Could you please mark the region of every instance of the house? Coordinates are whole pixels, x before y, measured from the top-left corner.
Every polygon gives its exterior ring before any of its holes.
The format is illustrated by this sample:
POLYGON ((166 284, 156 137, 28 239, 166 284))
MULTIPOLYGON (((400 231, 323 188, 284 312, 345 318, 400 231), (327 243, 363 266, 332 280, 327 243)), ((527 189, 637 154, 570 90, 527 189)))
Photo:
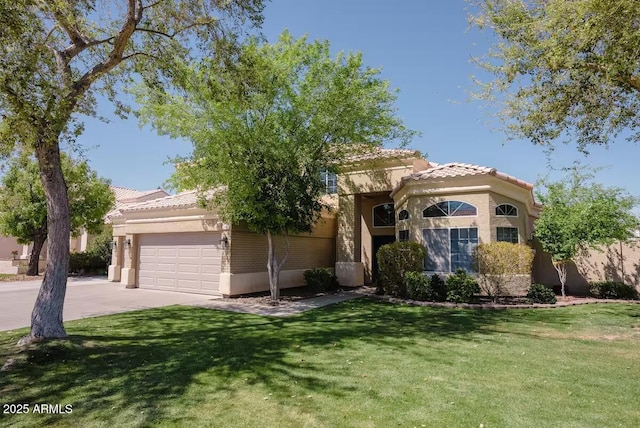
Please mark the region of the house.
MULTIPOLYGON (((12 274, 23 272, 26 268, 26 263, 28 259, 32 248, 31 244, 22 245, 17 243, 16 238, 5 236, 0 236, 0 273, 8 273, 12 274)), ((111 211, 104 217, 107 224, 109 216, 114 213, 121 207, 127 204, 146 201, 163 197, 169 194, 163 190, 157 189, 143 191, 139 191, 127 188, 114 186, 110 186, 115 198, 115 205, 111 211)), ((86 251, 93 238, 86 230, 80 230, 77 236, 70 236, 70 252, 82 252, 86 251)), ((46 259, 46 244, 43 248, 40 256, 42 268, 46 259)))
MULTIPOLYGON (((356 286, 371 282, 375 277, 377 268, 375 253, 381 245, 398 240, 421 242, 427 247, 426 271, 451 273, 459 267, 470 269, 472 249, 480 242, 505 241, 527 244, 532 240, 533 223, 542 208, 534 201, 533 185, 490 168, 460 163, 437 164, 428 161, 414 150, 376 149, 350 158, 341 168, 338 176, 323 174, 334 210, 323 213, 313 232, 290 237, 290 254, 280 276, 282 288, 302 285, 304 270, 315 267, 333 268, 342 285, 356 286)), ((114 232, 113 261, 109 268, 109 278, 126 286, 219 295, 235 295, 268 289, 266 237, 251 232, 243 224, 224 224, 216 213, 199 207, 197 193, 193 191, 122 206, 110 216, 114 232)), ((284 238, 279 238, 278 245, 281 250, 285 247, 284 238)))

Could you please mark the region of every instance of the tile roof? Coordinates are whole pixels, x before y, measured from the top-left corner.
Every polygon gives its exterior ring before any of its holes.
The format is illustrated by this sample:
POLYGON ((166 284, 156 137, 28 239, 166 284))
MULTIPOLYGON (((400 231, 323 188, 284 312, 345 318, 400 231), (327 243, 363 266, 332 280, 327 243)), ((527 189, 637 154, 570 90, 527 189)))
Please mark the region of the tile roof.
MULTIPOLYGON (((199 199, 199 192, 196 190, 178 193, 177 194, 142 202, 126 204, 118 209, 120 213, 126 212, 148 210, 168 208, 184 208, 196 206, 199 199)), ((218 190, 211 190, 204 193, 204 197, 211 197, 218 190)))
POLYGON ((160 189, 155 189, 143 191, 122 187, 114 186, 110 186, 111 189, 115 196, 116 201, 121 201, 135 199, 155 193, 164 191, 160 189))
POLYGON ((529 190, 533 190, 533 184, 527 182, 498 171, 494 168, 486 167, 472 164, 456 163, 437 164, 430 162, 431 167, 422 171, 417 172, 403 178, 403 182, 414 180, 422 180, 461 177, 481 175, 491 175, 512 183, 529 190))
POLYGON ((368 160, 381 159, 404 159, 414 157, 422 157, 419 151, 407 149, 390 149, 378 147, 359 146, 354 146, 355 154, 346 157, 345 163, 354 163, 368 160))

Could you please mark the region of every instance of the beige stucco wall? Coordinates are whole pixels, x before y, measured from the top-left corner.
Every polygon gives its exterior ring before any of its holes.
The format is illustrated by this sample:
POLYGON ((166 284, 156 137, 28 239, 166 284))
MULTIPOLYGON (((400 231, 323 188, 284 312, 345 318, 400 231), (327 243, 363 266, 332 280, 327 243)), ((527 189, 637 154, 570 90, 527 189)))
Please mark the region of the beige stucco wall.
POLYGON ((490 223, 491 227, 490 234, 490 241, 496 241, 497 237, 497 227, 514 227, 518 228, 519 240, 519 244, 526 244, 530 240, 529 216, 523 203, 514 199, 494 192, 489 192, 489 200, 488 213, 490 217, 490 223), (518 217, 496 216, 496 207, 502 204, 509 204, 515 206, 518 211, 518 217))
POLYGON ((23 247, 22 245, 17 243, 16 238, 8 236, 0 236, 0 259, 13 259, 12 251, 18 251, 18 257, 22 253, 23 247))
POLYGON ((473 193, 448 195, 421 196, 413 196, 405 199, 403 204, 396 207, 396 213, 405 208, 409 212, 410 218, 405 221, 398 222, 398 230, 409 230, 410 240, 416 242, 423 242, 423 229, 440 228, 455 228, 478 227, 479 242, 489 242, 491 239, 490 217, 488 212, 489 202, 489 197, 487 193, 481 194, 473 193), (450 200, 454 200, 469 203, 477 208, 477 216, 460 217, 423 218, 422 213, 424 209, 436 203, 450 200))
POLYGON ((388 203, 393 205, 393 201, 389 196, 389 192, 385 192, 381 194, 375 194, 363 196, 362 201, 361 232, 361 246, 360 244, 361 262, 363 263, 365 279, 365 283, 369 283, 372 281, 373 261, 375 254, 373 254, 373 236, 395 236, 395 227, 374 227, 373 222, 373 210, 377 205, 388 203))
MULTIPOLYGON (((289 251, 287 259, 282 270, 301 270, 319 267, 333 267, 335 260, 335 248, 336 220, 331 218, 323 218, 318 223, 311 234, 305 234, 289 236, 289 251)), ((266 272, 266 268, 268 253, 268 243, 265 235, 260 235, 250 231, 246 227, 234 226, 230 236, 230 265, 229 272, 236 274, 266 272)), ((275 236, 276 250, 278 258, 282 257, 286 251, 287 244, 285 236, 275 236)))
MULTIPOLYGON (((621 281, 634 286, 640 291, 640 241, 634 241, 629 243, 619 243, 605 248, 601 251, 591 250, 584 256, 577 258, 575 263, 570 263, 567 267, 567 274, 566 289, 569 294, 583 295, 588 293, 588 282, 608 280, 621 281)), ((553 267, 550 255, 542 251, 540 247, 536 242, 536 256, 534 260, 534 281, 551 286, 559 286, 560 284, 557 273, 553 267)))

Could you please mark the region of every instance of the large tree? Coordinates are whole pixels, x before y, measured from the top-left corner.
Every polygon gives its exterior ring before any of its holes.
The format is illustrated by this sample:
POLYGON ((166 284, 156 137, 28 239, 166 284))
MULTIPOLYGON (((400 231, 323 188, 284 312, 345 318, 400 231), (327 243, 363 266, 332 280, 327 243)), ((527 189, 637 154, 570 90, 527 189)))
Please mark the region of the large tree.
POLYGON ((405 129, 393 106, 396 97, 386 81, 379 78, 379 70, 363 67, 361 54, 339 54, 332 58, 328 42, 308 42, 305 37, 296 40, 285 31, 276 44, 263 44, 251 39, 232 60, 205 59, 196 64, 187 64, 180 72, 183 84, 180 91, 170 95, 143 88, 139 94, 146 106, 141 111, 160 133, 190 139, 194 146, 191 158, 181 159, 174 182, 179 189, 200 189, 225 220, 235 224, 245 224, 252 230, 267 237, 268 245, 267 267, 272 300, 279 298, 279 273, 288 253, 277 258, 274 236, 310 232, 324 207, 321 201, 324 185, 320 178, 322 170, 331 167, 351 150, 380 145, 383 141, 405 143, 414 133, 405 129), (216 188, 225 188, 212 194, 203 192, 216 188))
POLYGON ((30 334, 20 342, 25 343, 39 339, 67 336, 62 321, 62 316, 69 256, 69 232, 71 228, 68 197, 60 159, 59 145, 78 136, 82 129, 80 121, 82 114, 95 115, 97 96, 104 96, 115 103, 117 113, 126 113, 129 108, 118 101, 119 89, 138 78, 163 89, 171 82, 174 63, 188 60, 196 49, 196 55, 217 56, 216 42, 234 36, 246 20, 258 25, 261 20, 262 0, 129 0, 121 2, 89 0, 69 1, 0 0, 0 121, 0 153, 10 153, 17 145, 36 156, 47 203, 48 255, 44 279, 32 313, 30 334))
MULTIPOLYGON (((0 234, 15 236, 19 244, 33 244, 26 275, 38 275, 38 263, 41 251, 48 235, 47 210, 44 190, 40 180, 38 164, 32 157, 16 157, 11 161, 0 186, 0 234)), ((62 169, 68 189, 70 220, 70 234, 75 235, 83 229, 92 234, 101 233, 104 225, 104 216, 114 206, 115 200, 108 181, 99 177, 88 165, 86 161, 76 161, 61 152, 62 169)))
POLYGON ((581 150, 587 152, 590 145, 606 145, 620 133, 635 142, 640 141, 640 23, 640 8, 636 0, 468 0, 479 7, 471 20, 480 27, 492 29, 497 41, 486 57, 480 59, 479 63, 496 78, 483 85, 481 96, 502 107, 500 114, 510 135, 552 148, 552 143, 557 140, 575 141, 581 150))
POLYGON ((633 232, 640 224, 637 217, 631 212, 638 199, 627 195, 622 189, 605 187, 592 181, 592 175, 575 169, 566 179, 555 182, 543 181, 545 190, 537 195, 543 206, 540 216, 535 223, 535 236, 544 251, 550 254, 561 283, 562 296, 565 297, 566 264, 590 248, 599 249, 603 246, 619 241, 626 241, 633 237, 633 232))

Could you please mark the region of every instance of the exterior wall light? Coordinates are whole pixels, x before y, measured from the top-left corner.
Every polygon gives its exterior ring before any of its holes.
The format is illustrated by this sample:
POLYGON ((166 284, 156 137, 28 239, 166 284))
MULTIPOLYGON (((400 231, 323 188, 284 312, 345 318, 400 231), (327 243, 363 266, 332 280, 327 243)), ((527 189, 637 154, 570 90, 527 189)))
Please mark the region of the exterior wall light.
POLYGON ((229 241, 227 236, 223 234, 221 238, 220 243, 223 249, 226 249, 228 246, 229 241))
POLYGON ((123 242, 127 245, 128 249, 131 249, 131 239, 127 239, 123 242))

